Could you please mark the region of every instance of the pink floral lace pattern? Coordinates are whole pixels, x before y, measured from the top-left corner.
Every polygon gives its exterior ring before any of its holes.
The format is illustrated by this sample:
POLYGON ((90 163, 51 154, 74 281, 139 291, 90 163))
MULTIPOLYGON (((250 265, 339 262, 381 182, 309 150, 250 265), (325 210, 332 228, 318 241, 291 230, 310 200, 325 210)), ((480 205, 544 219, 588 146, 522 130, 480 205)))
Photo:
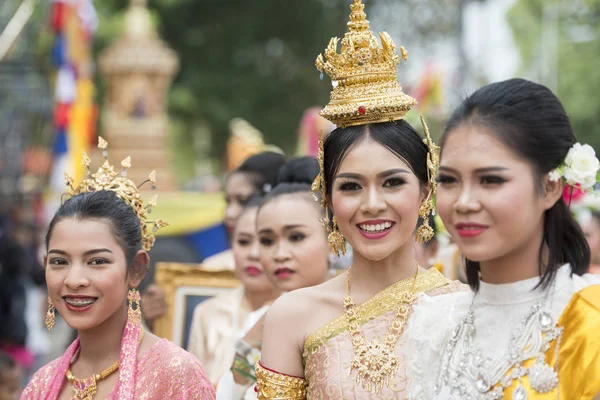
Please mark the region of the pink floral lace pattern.
MULTIPOLYGON (((137 361, 135 368, 135 378, 131 380, 133 387, 133 399, 160 400, 166 399, 181 400, 215 400, 215 392, 201 364, 194 356, 167 340, 161 340, 140 357, 137 361)), ((46 365, 37 372, 21 396, 21 400, 55 400, 60 392, 60 388, 66 381, 64 379, 57 392, 53 390, 52 384, 55 375, 62 367, 61 360, 70 358, 65 357, 70 352, 74 353, 79 344, 76 340, 62 357, 46 365)), ((116 387, 106 400, 119 400, 116 387)))

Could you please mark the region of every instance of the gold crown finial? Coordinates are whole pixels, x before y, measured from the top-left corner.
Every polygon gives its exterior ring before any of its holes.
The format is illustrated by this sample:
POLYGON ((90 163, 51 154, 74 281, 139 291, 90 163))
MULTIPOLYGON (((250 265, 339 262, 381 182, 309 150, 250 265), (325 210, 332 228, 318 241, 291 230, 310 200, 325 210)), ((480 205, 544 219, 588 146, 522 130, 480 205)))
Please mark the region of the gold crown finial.
POLYGON ((84 193, 93 192, 104 190, 113 192, 121 199, 131 206, 136 214, 140 221, 142 234, 142 245, 145 250, 150 250, 155 241, 154 233, 159 229, 168 225, 168 224, 161 220, 149 221, 148 216, 156 205, 157 197, 153 195, 145 206, 141 198, 139 188, 149 181, 154 185, 156 172, 152 171, 148 180, 137 185, 126 177, 126 170, 131 167, 131 158, 127 157, 121 163, 123 169, 120 173, 115 171, 113 166, 108 161, 108 154, 107 150, 108 144, 102 137, 98 137, 98 148, 102 149, 105 161, 95 174, 91 174, 89 167, 91 162, 88 155, 84 152, 82 163, 86 170, 86 178, 81 182, 79 186, 74 187, 74 180, 66 173, 64 174, 66 184, 71 189, 69 194, 73 196, 84 193), (153 225, 152 230, 148 230, 148 225, 153 225))
MULTIPOLYGON (((387 33, 383 32, 379 34, 381 46, 370 29, 362 0, 353 0, 350 6, 351 12, 347 32, 341 42, 341 52, 338 53, 339 38, 335 37, 331 39, 323 57, 320 53, 315 62, 317 69, 331 76, 333 88, 329 104, 321 111, 321 115, 340 127, 390 121, 401 119, 417 101, 404 93, 397 80, 397 69, 400 59, 393 41, 387 33)), ((407 51, 401 46, 402 59, 407 60, 407 51)))
POLYGON ((364 11, 364 5, 361 0, 354 0, 350 6, 351 10, 350 20, 347 24, 350 32, 363 32, 369 30, 369 22, 366 18, 366 14, 364 11))

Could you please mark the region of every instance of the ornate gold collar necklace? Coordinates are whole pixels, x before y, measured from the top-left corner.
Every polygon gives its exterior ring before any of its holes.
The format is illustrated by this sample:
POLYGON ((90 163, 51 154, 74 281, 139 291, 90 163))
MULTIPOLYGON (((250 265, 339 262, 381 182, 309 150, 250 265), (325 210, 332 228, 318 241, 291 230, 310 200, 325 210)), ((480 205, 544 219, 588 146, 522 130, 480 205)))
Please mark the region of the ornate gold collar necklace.
POLYGON ((376 340, 367 343, 358 323, 355 303, 350 294, 350 269, 347 273, 346 280, 346 296, 344 300, 344 313, 348 324, 348 328, 355 352, 349 373, 356 369, 357 373, 356 381, 365 389, 373 393, 378 393, 384 385, 388 386, 390 379, 396 375, 399 365, 398 357, 394 353, 394 348, 404 329, 410 310, 411 304, 417 297, 415 291, 419 267, 417 263, 411 289, 407 292, 402 293, 396 313, 383 344, 376 340))

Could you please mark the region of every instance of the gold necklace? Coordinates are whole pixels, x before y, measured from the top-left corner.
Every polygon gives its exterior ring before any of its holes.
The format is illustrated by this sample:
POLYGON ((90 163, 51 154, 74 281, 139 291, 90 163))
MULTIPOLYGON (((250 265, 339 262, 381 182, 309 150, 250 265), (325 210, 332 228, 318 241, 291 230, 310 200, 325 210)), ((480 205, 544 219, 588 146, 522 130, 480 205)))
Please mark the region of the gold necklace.
MULTIPOLYGON (((117 361, 98 374, 95 374, 86 378, 78 378, 74 376, 69 368, 66 373, 66 378, 72 385, 72 400, 92 400, 93 396, 97 393, 97 383, 111 375, 119 369, 119 361, 117 361)), ((144 335, 144 331, 142 328, 139 341, 141 343, 144 335)))
POLYGON ((346 296, 344 300, 344 312, 355 353, 349 373, 356 369, 357 373, 356 382, 372 393, 378 393, 384 385, 388 387, 390 379, 397 373, 399 365, 398 357, 394 355, 394 347, 400 336, 407 321, 411 303, 417 298, 415 290, 419 267, 416 263, 416 271, 414 275, 412 287, 410 291, 402 293, 396 313, 383 344, 376 340, 367 343, 360 327, 354 301, 350 294, 350 269, 347 273, 346 282, 346 296))

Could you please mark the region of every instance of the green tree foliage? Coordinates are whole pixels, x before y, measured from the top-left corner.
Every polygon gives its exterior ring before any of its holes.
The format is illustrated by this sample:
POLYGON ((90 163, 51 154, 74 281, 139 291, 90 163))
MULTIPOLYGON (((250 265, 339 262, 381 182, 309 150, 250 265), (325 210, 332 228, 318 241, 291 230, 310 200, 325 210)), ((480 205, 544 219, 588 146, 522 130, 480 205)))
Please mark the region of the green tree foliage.
POLYGON ((524 71, 529 75, 537 76, 540 83, 548 84, 562 101, 571 119, 575 134, 580 142, 588 143, 600 151, 600 59, 600 0, 518 0, 509 13, 509 21, 522 57, 524 71))

